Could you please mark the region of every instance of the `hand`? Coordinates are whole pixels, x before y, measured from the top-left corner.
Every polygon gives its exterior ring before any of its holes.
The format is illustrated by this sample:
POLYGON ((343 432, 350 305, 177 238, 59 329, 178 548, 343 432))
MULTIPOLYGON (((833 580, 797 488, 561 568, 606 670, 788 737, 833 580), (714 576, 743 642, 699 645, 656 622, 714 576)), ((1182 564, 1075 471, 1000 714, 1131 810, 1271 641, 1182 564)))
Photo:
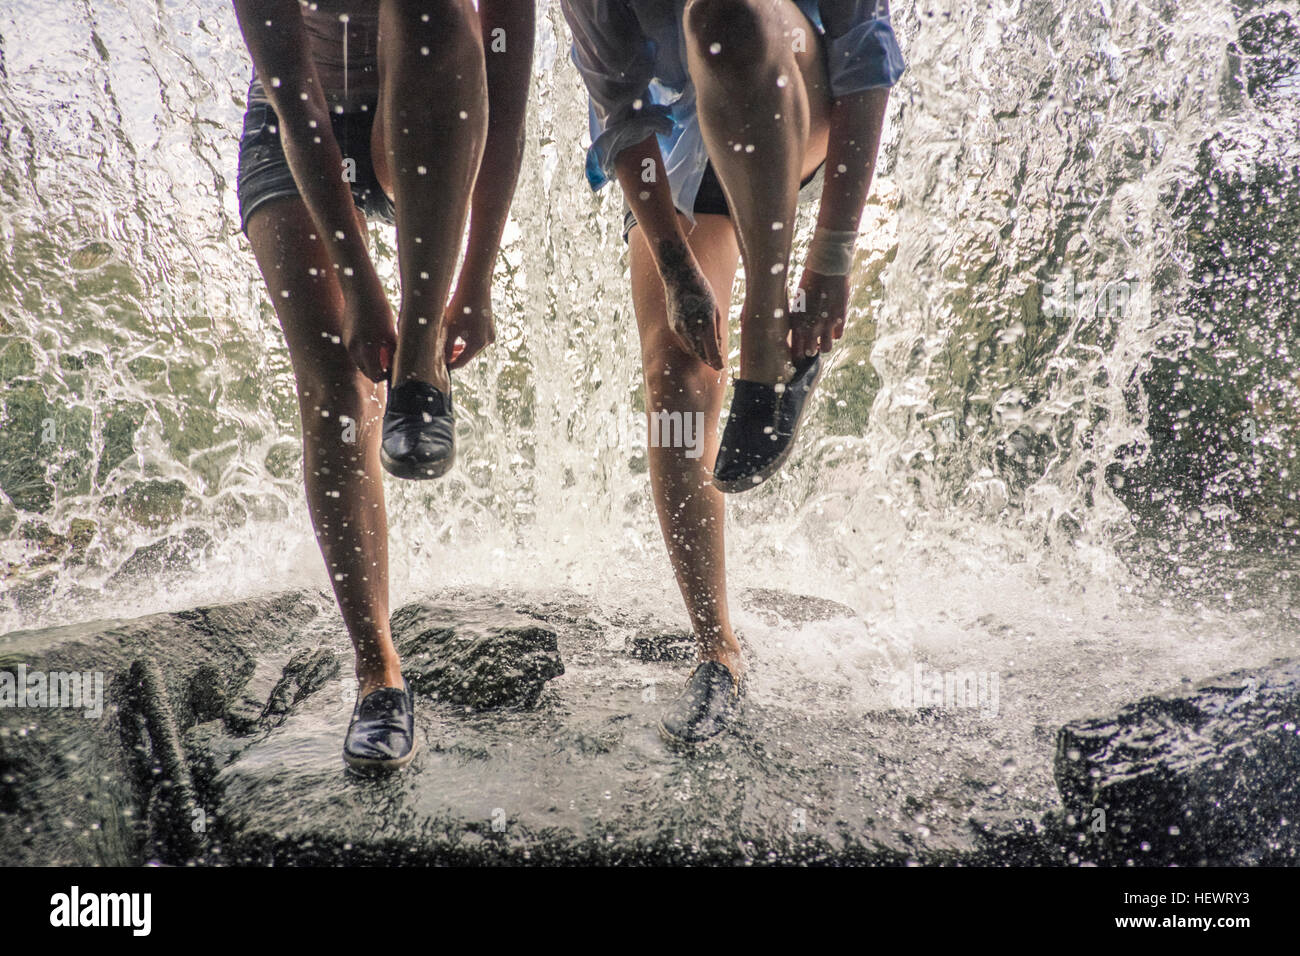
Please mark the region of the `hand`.
POLYGON ((802 311, 791 310, 791 345, 792 359, 796 362, 819 351, 825 353, 831 350, 833 342, 843 336, 850 287, 849 276, 825 276, 805 268, 800 281, 800 290, 804 299, 802 311))
POLYGON ((725 319, 714 297, 712 289, 690 249, 684 242, 670 239, 659 243, 657 264, 664 286, 668 325, 683 350, 712 368, 721 371, 725 366, 722 350, 721 330, 725 328, 725 319))
POLYGON ((485 347, 495 342, 495 329, 491 303, 490 286, 462 290, 459 285, 445 313, 445 359, 449 370, 463 367, 485 347))
POLYGON ((343 343, 352 361, 365 376, 375 382, 385 381, 390 372, 397 345, 396 326, 389 302, 381 287, 363 294, 346 295, 343 319, 343 343))
POLYGON ((719 371, 725 369, 719 330, 723 327, 723 318, 706 284, 704 294, 692 292, 669 292, 668 319, 669 327, 682 349, 708 366, 719 371))

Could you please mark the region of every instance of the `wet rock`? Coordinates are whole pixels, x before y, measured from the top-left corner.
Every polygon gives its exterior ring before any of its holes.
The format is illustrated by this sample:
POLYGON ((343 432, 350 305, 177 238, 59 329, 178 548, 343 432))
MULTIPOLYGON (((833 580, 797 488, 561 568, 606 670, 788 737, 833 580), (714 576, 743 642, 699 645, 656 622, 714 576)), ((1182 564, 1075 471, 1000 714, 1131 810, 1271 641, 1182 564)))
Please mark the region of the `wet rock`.
POLYGON ((285 667, 282 676, 273 689, 261 715, 261 726, 272 727, 282 724, 296 705, 323 687, 339 675, 340 667, 338 657, 330 650, 320 648, 313 651, 303 650, 294 655, 285 667))
POLYGON ((554 630, 537 624, 512 610, 498 609, 467 613, 463 608, 423 603, 407 605, 392 616, 392 632, 413 692, 478 710, 501 707, 535 707, 548 681, 565 673, 554 630))
POLYGON ((119 715, 119 728, 137 804, 142 811, 135 816, 139 830, 139 843, 146 860, 178 865, 199 856, 202 843, 192 825, 198 814, 188 761, 182 748, 180 734, 158 665, 153 660, 138 660, 132 663, 125 681, 124 696, 119 715))
POLYGON ((260 728, 273 692, 283 677, 283 668, 268 660, 258 660, 248 680, 242 683, 236 692, 230 695, 222 715, 226 727, 233 733, 240 736, 253 733, 260 728))
POLYGON ((781 624, 799 624, 857 617, 852 608, 834 601, 809 595, 801 595, 772 589, 754 588, 743 591, 740 603, 770 626, 777 626, 781 624))
MULTIPOLYGON (((654 728, 664 702, 653 688, 679 686, 690 662, 628 656, 627 635, 690 635, 635 608, 609 608, 565 591, 526 598, 458 590, 402 608, 392 626, 418 694, 419 756, 399 778, 362 782, 345 774, 339 748, 353 704, 330 689, 349 659, 349 640, 328 594, 292 594, 127 621, 113 621, 0 636, 0 671, 17 666, 104 671, 109 703, 102 720, 63 711, 0 709, 0 859, 16 863, 137 864, 151 860, 242 865, 514 863, 790 864, 795 863, 1045 865, 1293 861, 1297 845, 1289 824, 1295 806, 1297 662, 1213 681, 1170 697, 1140 701, 1110 719, 1073 722, 1060 732, 1057 778, 1064 801, 1057 803, 1048 769, 1053 751, 1035 712, 1017 732, 1012 710, 993 722, 940 711, 924 722, 819 696, 813 705, 760 675, 733 732, 692 755, 667 749, 654 728), (1007 740, 1031 741, 1017 756, 1013 786, 1007 765, 1007 740), (1106 816, 1107 831, 1094 833, 1098 809, 1106 816)), ((842 616, 838 607, 778 593, 762 599, 784 621, 797 614, 842 616)))
POLYGON ((193 850, 180 827, 193 797, 193 788, 184 785, 185 767, 194 763, 187 749, 176 745, 176 738, 215 709, 220 700, 236 698, 254 660, 273 658, 295 643, 307 644, 305 634, 332 601, 326 595, 297 592, 172 614, 155 614, 128 621, 112 620, 0 635, 0 670, 14 675, 21 664, 30 671, 101 674, 104 690, 102 713, 88 715, 84 708, 0 708, 0 859, 17 865, 137 865, 152 859, 175 859, 193 850), (150 687, 142 691, 142 677, 135 662, 151 662, 150 687))
POLYGON ((194 570, 199 560, 212 549, 213 542, 211 536, 204 530, 197 528, 189 528, 180 534, 167 536, 150 544, 136 549, 132 554, 106 582, 108 588, 120 587, 140 578, 166 573, 176 574, 194 570))
POLYGON ((697 657, 696 643, 692 631, 677 629, 656 631, 644 631, 627 638, 626 645, 627 653, 635 659, 648 662, 673 662, 692 661, 697 657))
POLYGON ((1054 774, 1065 806, 1085 838, 1079 853, 1105 862, 1243 864, 1296 862, 1300 841, 1300 662, 1286 660, 1261 669, 1233 673, 1166 696, 1144 698, 1110 717, 1072 722, 1059 731, 1054 774))
MULTIPOLYGON (((228 706, 227 699, 231 689, 230 675, 212 664, 204 663, 199 665, 189 682, 185 702, 192 717, 192 722, 200 722, 215 719, 224 714, 228 706)), ((239 669, 245 673, 245 680, 253 665, 250 659, 239 669)))

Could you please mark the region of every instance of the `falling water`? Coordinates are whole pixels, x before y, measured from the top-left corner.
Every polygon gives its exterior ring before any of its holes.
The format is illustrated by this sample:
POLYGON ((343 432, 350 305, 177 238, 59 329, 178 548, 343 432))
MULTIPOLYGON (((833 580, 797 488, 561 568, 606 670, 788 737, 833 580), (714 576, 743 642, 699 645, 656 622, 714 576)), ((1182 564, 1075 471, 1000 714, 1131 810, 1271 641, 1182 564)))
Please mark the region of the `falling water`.
MULTIPOLYGON (((1285 368, 1295 283, 1297 65, 1297 4, 1079 0, 895 3, 909 70, 891 100, 880 173, 865 218, 851 323, 795 456, 779 478, 731 503, 728 571, 734 589, 773 587, 829 598, 854 608, 857 622, 787 633, 742 612, 761 692, 792 702, 831 696, 854 708, 880 704, 880 675, 914 660, 1030 677, 1005 705, 1031 715, 1065 695, 1082 711, 1219 669, 1296 651, 1292 578, 1286 568, 1295 516, 1293 368, 1285 368)), ((0 380, 0 513, 1 631, 223 601, 269 589, 326 584, 301 493, 297 410, 287 352, 238 223, 233 174, 249 66, 229 4, 174 0, 10 0, 0 18, 0 380)), ((540 0, 525 164, 494 287, 498 343, 457 377, 462 459, 439 483, 388 483, 395 600, 449 586, 577 589, 613 606, 680 608, 648 495, 640 368, 616 189, 592 196, 582 177, 586 108, 557 3, 540 0)), ((396 300, 393 231, 371 228, 381 272, 396 300)))

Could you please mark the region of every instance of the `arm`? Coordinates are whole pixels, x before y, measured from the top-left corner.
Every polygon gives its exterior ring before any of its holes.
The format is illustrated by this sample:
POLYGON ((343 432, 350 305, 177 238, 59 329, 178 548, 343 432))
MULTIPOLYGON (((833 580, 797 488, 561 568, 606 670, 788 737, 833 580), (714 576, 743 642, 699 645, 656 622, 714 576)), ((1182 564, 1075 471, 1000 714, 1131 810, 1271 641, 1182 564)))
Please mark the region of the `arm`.
POLYGON ((685 350, 715 368, 722 369, 719 312, 706 278, 687 242, 675 206, 664 160, 655 135, 673 131, 669 107, 654 103, 648 88, 654 72, 654 52, 626 0, 564 0, 564 11, 574 37, 573 59, 591 95, 592 141, 587 167, 588 178, 596 188, 612 177, 617 178, 643 232, 665 286, 669 325, 685 350))
MULTIPOLYGON (((254 65, 278 119, 281 142, 293 177, 334 266, 345 298, 345 323, 359 324, 360 317, 381 315, 392 325, 391 310, 368 251, 365 235, 343 175, 343 158, 332 131, 328 107, 314 65, 308 54, 307 38, 298 0, 233 0, 237 17, 254 65)), ((371 379, 380 380, 385 370, 383 347, 388 344, 387 357, 391 359, 393 344, 373 340, 350 350, 354 360, 371 379)))
POLYGON ((722 318, 707 280, 688 242, 676 209, 658 139, 651 134, 642 142, 624 149, 615 158, 616 173, 626 199, 644 235, 665 286, 669 328, 677 335, 684 349, 711 367, 721 370, 724 366, 720 333, 722 318))
POLYGON ((491 281, 523 158, 526 113, 534 40, 534 0, 479 0, 479 12, 486 62, 489 115, 488 134, 472 196, 466 255, 447 316, 446 355, 449 369, 461 367, 495 339, 491 302, 491 281), (457 338, 465 342, 463 350, 454 353, 457 338))
POLYGON ((904 66, 889 24, 887 4, 878 4, 873 0, 821 0, 820 8, 827 31, 828 58, 833 96, 824 182, 817 220, 817 227, 800 283, 805 309, 793 317, 792 351, 797 356, 830 351, 833 340, 842 337, 849 296, 849 275, 857 233, 875 169, 890 86, 896 82, 904 66))

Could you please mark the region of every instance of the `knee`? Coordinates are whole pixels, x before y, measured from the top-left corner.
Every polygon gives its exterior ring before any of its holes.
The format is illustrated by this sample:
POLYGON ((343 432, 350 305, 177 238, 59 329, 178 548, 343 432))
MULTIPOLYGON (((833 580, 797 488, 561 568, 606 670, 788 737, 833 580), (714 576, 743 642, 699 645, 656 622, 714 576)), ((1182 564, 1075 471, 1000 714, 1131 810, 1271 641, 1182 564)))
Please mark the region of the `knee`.
POLYGON ((309 370, 298 370, 297 377, 299 404, 304 436, 312 436, 331 445, 334 437, 349 445, 359 437, 379 407, 375 388, 350 362, 316 366, 309 370))
POLYGON ((672 335, 666 332, 644 343, 643 367, 651 396, 657 397, 655 405, 670 408, 691 408, 702 407, 710 402, 712 391, 720 388, 717 372, 686 352, 672 335))
POLYGON ((772 34, 753 0, 689 0, 684 13, 684 28, 688 42, 700 49, 706 63, 718 70, 749 68, 770 57, 774 47, 772 34))

